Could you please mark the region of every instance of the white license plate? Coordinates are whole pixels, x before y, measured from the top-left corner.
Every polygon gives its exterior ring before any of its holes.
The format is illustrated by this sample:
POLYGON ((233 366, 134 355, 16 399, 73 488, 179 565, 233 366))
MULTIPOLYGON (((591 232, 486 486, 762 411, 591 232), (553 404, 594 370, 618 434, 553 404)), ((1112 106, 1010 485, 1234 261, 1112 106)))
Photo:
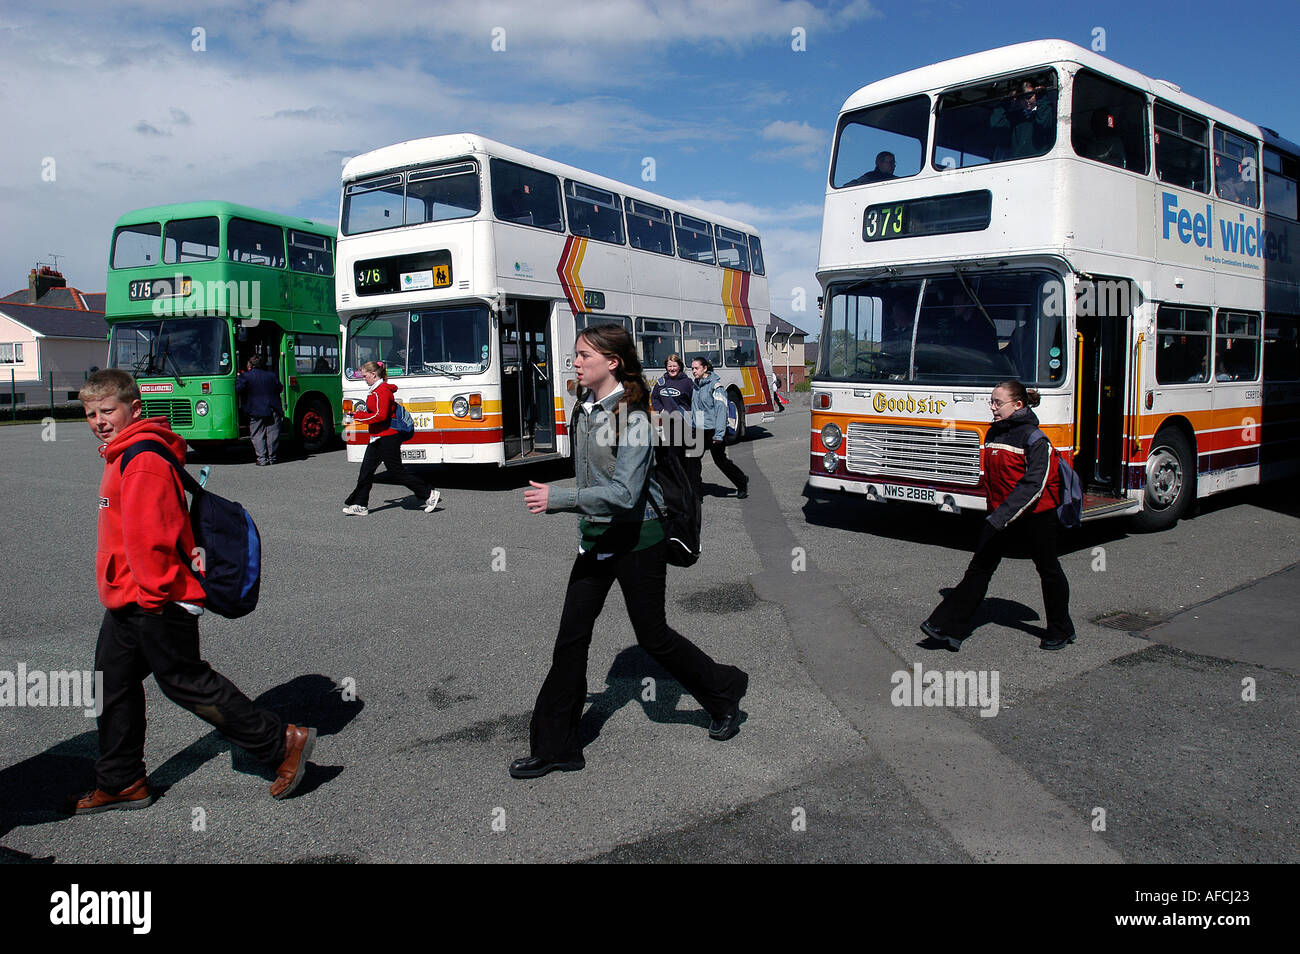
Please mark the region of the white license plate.
POLYGON ((927 503, 937 503, 936 493, 933 489, 907 486, 883 485, 880 488, 880 496, 887 499, 927 503))
POLYGON ((426 449, 416 449, 410 450, 402 449, 400 455, 402 460, 421 461, 426 460, 426 449))

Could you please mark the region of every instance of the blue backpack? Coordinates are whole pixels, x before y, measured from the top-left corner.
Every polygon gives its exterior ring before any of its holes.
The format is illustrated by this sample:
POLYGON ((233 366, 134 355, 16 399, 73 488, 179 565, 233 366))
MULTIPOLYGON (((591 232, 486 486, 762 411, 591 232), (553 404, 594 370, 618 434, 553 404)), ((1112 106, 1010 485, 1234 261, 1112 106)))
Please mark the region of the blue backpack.
POLYGON ((397 431, 408 436, 413 436, 415 429, 415 424, 408 410, 394 399, 393 404, 393 411, 390 420, 390 426, 397 431))
POLYGON ((125 450, 120 459, 121 473, 136 455, 143 452, 156 453, 176 469, 184 488, 194 497, 189 512, 196 546, 202 549, 201 569, 196 569, 191 554, 182 554, 182 560, 197 576, 205 592, 204 607, 222 616, 233 619, 245 616, 255 608, 259 597, 262 559, 260 536, 251 517, 242 505, 206 491, 177 461, 167 446, 158 441, 148 440, 135 443, 125 450))
MULTIPOLYGON (((1059 452, 1053 446, 1051 451, 1057 455, 1060 484, 1060 503, 1057 508, 1058 521, 1064 528, 1078 528, 1081 524, 1083 490, 1082 483, 1076 472, 1059 452)), ((1040 439, 1046 439, 1046 435, 1036 428, 1030 436, 1028 444, 1032 445, 1040 439)))

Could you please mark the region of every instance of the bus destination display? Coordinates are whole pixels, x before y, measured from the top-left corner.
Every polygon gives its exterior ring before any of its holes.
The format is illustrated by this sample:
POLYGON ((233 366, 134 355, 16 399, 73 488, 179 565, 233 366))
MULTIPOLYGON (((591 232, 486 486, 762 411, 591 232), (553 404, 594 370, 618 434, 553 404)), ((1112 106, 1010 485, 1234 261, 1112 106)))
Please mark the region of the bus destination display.
POLYGON ((991 192, 986 190, 916 199, 868 206, 864 213, 863 240, 869 242, 900 238, 983 230, 988 227, 991 217, 991 192))
POLYGON ((452 283, 451 255, 448 250, 434 251, 360 261, 356 263, 354 273, 357 295, 362 296, 449 287, 452 283))

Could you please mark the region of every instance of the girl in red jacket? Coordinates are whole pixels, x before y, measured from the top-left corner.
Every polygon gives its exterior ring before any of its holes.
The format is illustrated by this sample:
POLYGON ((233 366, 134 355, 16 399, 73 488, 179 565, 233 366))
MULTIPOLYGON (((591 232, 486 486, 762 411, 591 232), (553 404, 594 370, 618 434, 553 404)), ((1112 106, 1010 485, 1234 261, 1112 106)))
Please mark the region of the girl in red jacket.
POLYGON ((402 434, 391 426, 394 403, 393 395, 397 388, 387 382, 387 372, 384 363, 371 361, 362 365, 363 377, 371 389, 367 396, 365 410, 354 410, 352 415, 345 416, 345 425, 354 421, 369 424, 370 442, 364 454, 357 485, 344 503, 343 514, 367 516, 369 495, 375 474, 381 462, 386 466, 388 472, 420 499, 424 500, 424 511, 429 514, 436 510, 441 494, 405 468, 401 460, 402 434))
POLYGON ((990 510, 964 578, 920 626, 929 641, 956 652, 970 631, 970 623, 1009 544, 1018 540, 1026 542, 1040 578, 1048 629, 1039 648, 1056 651, 1075 641, 1075 630, 1068 611, 1069 586, 1056 554, 1057 508, 1060 502, 1060 482, 1056 457, 1049 442, 1038 430, 1038 419, 1031 409, 1039 404, 1040 395, 1017 380, 1007 380, 996 386, 989 401, 994 420, 985 437, 983 464, 990 510))

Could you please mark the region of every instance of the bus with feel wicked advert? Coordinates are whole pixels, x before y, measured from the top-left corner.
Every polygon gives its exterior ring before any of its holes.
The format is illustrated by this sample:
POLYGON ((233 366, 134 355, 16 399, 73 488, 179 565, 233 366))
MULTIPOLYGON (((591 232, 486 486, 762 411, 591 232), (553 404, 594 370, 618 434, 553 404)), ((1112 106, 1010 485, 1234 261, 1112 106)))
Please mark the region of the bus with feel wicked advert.
POLYGON ((248 431, 235 394, 236 376, 258 354, 282 381, 286 419, 300 448, 313 453, 331 442, 341 422, 340 331, 334 307, 334 227, 225 202, 202 201, 145 208, 124 214, 115 225, 110 250, 106 305, 109 339, 108 366, 130 371, 139 383, 146 416, 166 416, 172 429, 192 443, 235 439, 248 431))
POLYGON ((1042 430, 1074 465, 1085 487, 1084 519, 1128 514, 1142 530, 1169 527, 1200 497, 1300 470, 1300 277, 1297 214, 1300 150, 1278 134, 1072 44, 1048 39, 953 59, 873 83, 848 97, 836 124, 819 257, 823 326, 812 400, 810 486, 885 501, 917 501, 951 511, 986 509, 981 454, 992 388, 1011 377, 1040 390, 1042 430))
MULTIPOLYGON (((364 362, 382 359, 417 427, 401 454, 415 462, 520 464, 570 455, 567 414, 575 399, 573 352, 577 333, 590 324, 620 323, 634 335, 647 377, 657 377, 670 354, 710 359, 729 395, 731 429, 737 436, 774 409, 761 343, 769 320, 767 282, 759 234, 750 226, 474 135, 455 134, 398 143, 354 158, 343 169, 339 237, 338 312, 345 327, 344 406, 365 399, 364 362)), ((362 430, 345 433, 349 459, 360 460, 369 436, 362 430)))

